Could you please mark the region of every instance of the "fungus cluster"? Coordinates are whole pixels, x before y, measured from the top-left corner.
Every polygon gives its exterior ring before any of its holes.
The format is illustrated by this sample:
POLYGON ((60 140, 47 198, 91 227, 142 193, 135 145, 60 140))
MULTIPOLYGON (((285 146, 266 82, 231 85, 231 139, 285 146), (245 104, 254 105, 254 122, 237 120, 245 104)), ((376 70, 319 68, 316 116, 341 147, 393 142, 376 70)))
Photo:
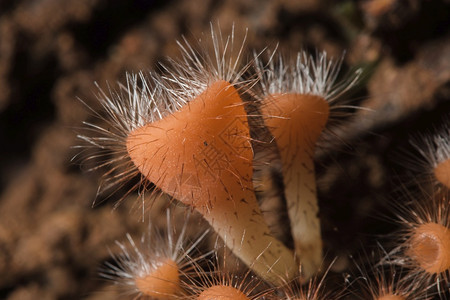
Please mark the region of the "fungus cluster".
MULTIPOLYGON (((214 50, 210 56, 203 39, 198 48, 192 46, 186 41, 179 43, 183 59, 163 65, 163 74, 153 73, 127 76, 127 85, 121 85, 120 91, 100 92, 99 99, 107 115, 96 114, 106 122, 107 126, 85 123, 94 134, 79 135, 90 146, 101 150, 89 160, 114 154, 116 159, 103 162, 98 168, 109 168, 104 177, 103 189, 114 189, 137 175, 141 178, 140 190, 142 199, 148 189, 157 194, 164 194, 201 214, 236 257, 277 295, 289 299, 319 299, 332 297, 324 289, 323 278, 319 280, 320 268, 324 261, 314 163, 314 153, 318 142, 343 94, 356 84, 361 72, 357 70, 340 81, 336 80, 342 60, 328 60, 325 52, 310 56, 301 51, 293 61, 285 61, 272 55, 267 63, 263 63, 260 54, 249 62, 244 61, 244 41, 237 49, 233 35, 224 38, 212 28, 209 38, 214 50), (294 248, 290 249, 271 232, 258 203, 254 186, 254 144, 260 142, 252 134, 249 106, 256 106, 257 110, 251 112, 252 117, 260 118, 271 135, 280 155, 285 199, 294 248), (299 295, 292 289, 277 293, 275 287, 291 284, 310 283, 299 295)), ((210 281, 209 286, 191 288, 188 283, 198 282, 190 272, 194 269, 203 275, 198 262, 208 256, 192 257, 191 253, 206 233, 188 247, 184 242, 185 226, 175 240, 168 221, 168 238, 148 238, 140 249, 129 236, 130 250, 121 242, 122 255, 114 256, 116 264, 111 264, 103 272, 104 277, 117 280, 132 288, 134 295, 160 299, 188 298, 199 299, 256 299, 257 297, 228 281, 210 281)), ((428 205, 429 211, 418 206, 407 210, 424 212, 400 217, 408 221, 400 245, 389 254, 395 263, 414 270, 428 281, 448 281, 450 265, 450 221, 448 203, 449 151, 447 135, 443 142, 432 142, 439 146, 432 164, 434 177, 443 184, 437 203, 428 205), (442 154, 441 143, 447 150, 447 156, 442 154)), ((375 299, 410 299, 392 290, 375 299)), ((267 292, 258 295, 266 297, 273 293, 267 292)))

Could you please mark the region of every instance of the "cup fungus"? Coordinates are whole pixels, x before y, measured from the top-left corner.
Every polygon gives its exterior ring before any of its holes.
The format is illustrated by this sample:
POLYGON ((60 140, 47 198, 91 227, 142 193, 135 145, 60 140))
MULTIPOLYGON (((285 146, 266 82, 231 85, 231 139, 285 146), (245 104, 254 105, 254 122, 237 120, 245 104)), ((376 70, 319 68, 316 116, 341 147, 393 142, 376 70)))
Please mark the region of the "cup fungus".
POLYGON ((198 295, 197 299, 202 300, 248 300, 251 299, 244 294, 244 293, 237 289, 231 286, 221 285, 215 285, 205 290, 198 295))
POLYGON ((154 228, 150 224, 148 232, 141 239, 140 244, 136 244, 131 236, 127 233, 128 244, 116 242, 122 252, 118 255, 112 255, 113 259, 116 263, 107 263, 101 272, 101 276, 111 280, 123 287, 125 293, 130 294, 146 296, 156 299, 173 299, 181 296, 185 294, 181 284, 181 277, 190 271, 197 260, 204 258, 201 256, 194 258, 193 254, 196 247, 203 239, 208 232, 206 231, 191 243, 186 242, 185 234, 189 218, 189 214, 185 220, 184 225, 178 235, 174 234, 176 230, 172 226, 170 210, 168 208, 166 217, 167 231, 167 235, 164 236, 154 228))
POLYGON ((151 73, 148 79, 141 75, 140 87, 135 76, 131 76, 131 83, 124 89, 128 99, 121 100, 121 95, 106 97, 104 106, 113 120, 109 122, 119 133, 108 134, 106 129, 93 125, 87 124, 108 137, 94 138, 82 137, 93 145, 111 149, 111 144, 120 139, 121 154, 127 166, 132 165, 125 175, 140 173, 143 182, 151 182, 161 191, 200 212, 234 253, 260 276, 272 284, 277 284, 285 277, 292 278, 298 271, 292 251, 271 235, 259 208, 252 184, 253 166, 253 154, 246 111, 240 94, 253 84, 255 80, 243 81, 242 76, 249 64, 238 70, 244 42, 237 52, 233 47, 234 34, 224 40, 212 30, 211 35, 215 53, 212 58, 203 47, 199 53, 187 43, 179 43, 183 56, 181 62, 170 60, 171 67, 162 66, 166 72, 163 76, 151 73))
POLYGON ((439 134, 435 135, 434 139, 436 146, 435 156, 436 156, 433 170, 436 180, 442 184, 448 189, 450 189, 450 126, 448 122, 444 122, 445 126, 439 134))
POLYGON ((355 274, 357 279, 356 281, 360 287, 358 299, 389 300, 407 300, 411 299, 424 300, 429 300, 431 288, 435 285, 424 282, 419 278, 407 278, 408 270, 395 265, 395 257, 391 258, 380 245, 379 251, 371 252, 370 256, 360 258, 370 264, 370 271, 366 269, 364 265, 355 265, 360 274, 355 274), (373 261, 380 261, 381 254, 381 262, 373 266, 373 261))
POLYGON ((282 276, 296 274, 292 254, 284 245, 271 236, 259 209, 252 185, 252 152, 248 127, 243 103, 236 89, 226 81, 216 81, 196 98, 174 113, 130 132, 127 141, 127 148, 131 159, 145 177, 163 191, 200 212, 222 238, 230 249, 248 265, 252 265, 253 270, 268 281, 275 283, 282 276))
POLYGON ((393 258, 392 262, 412 271, 404 278, 410 278, 419 279, 423 282, 435 282, 437 289, 443 288, 450 279, 450 213, 449 190, 445 192, 437 192, 433 195, 425 196, 421 200, 415 199, 406 205, 401 206, 398 210, 400 222, 404 228, 399 234, 399 246, 393 249, 389 255, 393 258))
POLYGON ((196 276, 190 276, 186 282, 186 289, 193 296, 188 299, 213 300, 250 300, 263 299, 272 294, 273 288, 267 289, 261 279, 256 276, 253 276, 249 270, 243 274, 234 272, 233 267, 227 268, 227 261, 226 252, 224 252, 224 256, 220 261, 218 257, 219 252, 217 252, 218 248, 216 248, 215 259, 208 261, 208 266, 203 266, 197 265, 195 270, 196 276))
POLYGON ((415 260, 424 271, 431 274, 438 274, 450 270, 450 228, 449 228, 437 223, 431 222, 419 225, 413 230, 412 235, 409 242, 410 246, 406 253, 410 257, 415 260))
POLYGON ((410 143, 420 155, 420 157, 412 157, 408 152, 406 164, 412 171, 424 173, 435 180, 445 188, 443 189, 450 189, 450 126, 447 119, 444 119, 442 128, 438 129, 432 134, 424 136, 417 136, 410 139, 410 143))
POLYGON ((176 263, 172 259, 167 259, 166 261, 161 261, 159 265, 155 265, 154 270, 150 271, 150 273, 142 276, 135 279, 135 285, 138 291, 143 295, 148 296, 159 299, 171 299, 180 293, 180 275, 178 267, 176 263))
POLYGON ((257 58, 256 68, 262 80, 262 93, 261 110, 266 124, 273 135, 279 150, 282 163, 282 170, 286 201, 296 253, 300 261, 303 280, 310 278, 318 271, 323 259, 321 234, 314 167, 314 153, 317 142, 327 123, 330 113, 330 104, 343 93, 353 86, 359 76, 359 71, 341 83, 334 84, 341 64, 326 60, 326 53, 322 52, 315 60, 304 53, 299 53, 294 67, 284 66, 281 57, 276 67, 272 58, 267 70, 257 58))
POLYGON ((322 259, 322 242, 320 236, 320 222, 318 218, 318 206, 317 201, 313 159, 315 143, 324 127, 328 118, 329 111, 328 104, 323 98, 312 95, 290 94, 277 94, 266 100, 262 111, 266 116, 266 124, 270 128, 279 148, 280 154, 283 164, 283 177, 289 217, 291 221, 291 228, 296 250, 302 265, 302 273, 305 279, 309 278, 317 271, 322 259), (271 103, 276 103, 273 108, 271 103))
POLYGON ((450 189, 450 158, 444 161, 443 161, 436 165, 434 169, 434 174, 437 180, 441 183, 446 186, 447 189, 450 189))
POLYGON ((376 298, 376 300, 406 300, 408 299, 402 296, 390 294, 391 295, 384 295, 376 298))

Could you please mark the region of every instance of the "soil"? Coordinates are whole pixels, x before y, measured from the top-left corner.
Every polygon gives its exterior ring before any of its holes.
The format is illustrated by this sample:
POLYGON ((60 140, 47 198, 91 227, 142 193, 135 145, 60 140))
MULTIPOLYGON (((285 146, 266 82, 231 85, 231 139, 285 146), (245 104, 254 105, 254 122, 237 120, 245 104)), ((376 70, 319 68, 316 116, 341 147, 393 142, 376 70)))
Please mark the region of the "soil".
MULTIPOLYGON (((303 49, 312 53, 325 50, 329 57, 339 58, 344 53, 342 74, 362 67, 363 75, 355 89, 346 95, 350 104, 360 108, 350 109, 329 132, 329 136, 317 153, 317 172, 323 237, 327 261, 337 257, 328 277, 337 287, 358 277, 353 268, 364 263, 357 259, 377 250, 377 243, 382 243, 397 228, 392 211, 392 202, 405 200, 404 194, 414 195, 418 188, 413 184, 421 177, 408 171, 406 152, 414 152, 409 142, 411 137, 434 131, 450 121, 450 1, 395 0, 343 1, 319 0, 296 1, 282 0, 219 1, 159 0, 148 1, 68 0, 18 0, 0 2, 0 192, 0 298, 9 300, 42 299, 113 299, 122 295, 110 282, 99 277, 99 268, 111 259, 109 252, 120 253, 115 241, 124 241, 126 232, 138 238, 145 229, 150 218, 156 226, 164 227, 166 199, 157 202, 142 215, 136 192, 121 198, 136 181, 129 183, 113 194, 97 194, 102 170, 87 171, 101 162, 82 163, 83 155, 77 146, 84 144, 77 136, 85 122, 98 122, 90 108, 99 110, 97 83, 104 90, 118 82, 125 82, 125 74, 160 69, 156 63, 181 56, 176 42, 184 36, 189 41, 208 33, 212 22, 226 36, 235 27, 236 40, 242 39, 248 27, 247 49, 260 51, 266 47, 292 55, 303 49)), ((206 225, 196 214, 190 221, 203 229, 206 225)), ((205 243, 214 244, 215 237, 211 236, 205 243)), ((181 216, 185 213, 180 210, 173 214, 181 216)))

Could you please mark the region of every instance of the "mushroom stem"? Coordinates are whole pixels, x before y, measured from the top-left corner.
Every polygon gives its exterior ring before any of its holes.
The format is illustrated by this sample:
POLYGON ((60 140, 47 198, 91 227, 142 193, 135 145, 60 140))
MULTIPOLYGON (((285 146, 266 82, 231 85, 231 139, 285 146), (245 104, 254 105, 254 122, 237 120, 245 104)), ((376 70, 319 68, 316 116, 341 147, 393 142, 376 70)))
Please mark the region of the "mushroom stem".
POLYGON ((252 181, 253 171, 252 161, 253 157, 248 124, 243 102, 236 89, 227 81, 215 81, 205 91, 174 113, 131 132, 127 140, 127 150, 133 162, 143 175, 164 192, 199 211, 211 225, 235 254, 265 280, 273 284, 278 284, 293 278, 297 271, 294 254, 280 242, 271 236, 269 229, 262 216, 254 193, 252 181))
POLYGON ((278 146, 282 162, 282 168, 287 206, 296 253, 302 266, 301 273, 303 280, 307 280, 317 272, 322 262, 322 243, 316 187, 314 163, 314 155, 315 145, 328 120, 329 112, 329 106, 326 100, 322 97, 314 95, 294 94, 274 94, 264 100, 262 111, 265 116, 265 121, 272 133, 278 146))
MULTIPOLYGON (((216 204, 209 212, 203 211, 203 216, 223 239, 228 248, 256 273, 265 280, 275 285, 279 285, 285 282, 285 280, 294 278, 298 270, 292 251, 288 249, 279 241, 271 235, 268 227, 264 220, 260 211, 256 204, 256 198, 252 197, 243 198, 239 201, 230 201, 216 204)), ((244 192, 240 195, 244 196, 244 192)))

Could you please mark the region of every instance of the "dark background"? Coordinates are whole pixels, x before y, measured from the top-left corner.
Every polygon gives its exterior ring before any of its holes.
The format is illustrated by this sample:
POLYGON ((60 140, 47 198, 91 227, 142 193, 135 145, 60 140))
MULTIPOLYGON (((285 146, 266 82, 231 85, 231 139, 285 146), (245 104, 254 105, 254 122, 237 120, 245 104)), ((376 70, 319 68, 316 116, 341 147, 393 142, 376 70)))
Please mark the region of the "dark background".
MULTIPOLYGON (((155 69, 158 61, 179 56, 176 40, 185 35, 189 41, 209 31, 210 22, 219 22, 223 35, 229 34, 234 22, 238 39, 248 27, 248 48, 259 50, 279 44, 280 51, 291 55, 300 50, 326 50, 329 56, 339 57, 346 50, 343 71, 358 67, 365 69, 362 78, 351 97, 353 103, 371 110, 357 110, 346 125, 335 129, 335 140, 319 151, 317 167, 325 249, 329 257, 340 256, 332 271, 342 280, 353 264, 348 254, 369 252, 379 238, 393 229, 388 202, 397 197, 398 186, 413 181, 398 158, 409 149, 409 134, 425 133, 449 120, 450 102, 450 9, 448 1, 414 0, 333 1, 319 0, 295 1, 238 1, 184 1, 30 0, 2 1, 0 5, 0 299, 109 299, 117 293, 96 275, 102 262, 109 259, 108 246, 114 251, 114 240, 123 240, 125 232, 139 233, 144 225, 133 208, 136 196, 132 195, 117 209, 111 208, 118 197, 114 195, 100 205, 92 207, 101 173, 87 172, 71 159, 80 151, 72 147, 80 144, 75 135, 83 121, 93 121, 92 115, 76 98, 80 98, 93 108, 97 108, 95 82, 105 89, 107 82, 123 81, 126 72, 155 69)), ((151 214, 158 216, 166 205, 156 204, 151 214)))

